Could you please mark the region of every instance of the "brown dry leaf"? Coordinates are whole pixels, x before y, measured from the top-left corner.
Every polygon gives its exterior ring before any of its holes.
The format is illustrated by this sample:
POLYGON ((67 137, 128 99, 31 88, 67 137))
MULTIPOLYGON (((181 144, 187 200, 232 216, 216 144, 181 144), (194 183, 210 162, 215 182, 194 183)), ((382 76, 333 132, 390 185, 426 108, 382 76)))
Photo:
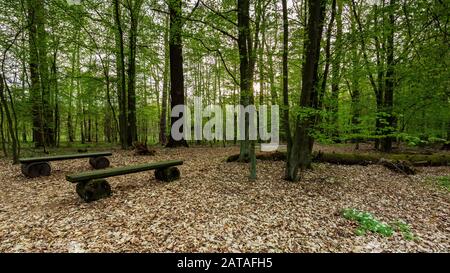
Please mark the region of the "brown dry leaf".
POLYGON ((114 194, 109 198, 86 204, 75 194, 75 186, 65 180, 65 175, 88 170, 89 166, 86 160, 52 162, 52 176, 28 180, 20 172, 20 166, 11 166, 9 162, 0 160, 0 252, 353 252, 450 252, 449 194, 428 182, 432 177, 450 174, 450 167, 421 168, 419 173, 409 179, 402 175, 393 173, 380 166, 340 166, 325 164, 315 165, 315 169, 304 173, 302 181, 298 183, 290 183, 283 180, 284 162, 258 161, 258 181, 250 182, 247 178, 249 169, 247 164, 226 163, 224 158, 239 151, 236 147, 217 148, 157 149, 155 157, 139 157, 130 152, 115 152, 111 159, 112 167, 183 158, 185 164, 181 166, 182 178, 176 182, 166 183, 156 181, 153 172, 148 172, 109 178, 114 194), (354 224, 340 216, 342 208, 354 208, 371 212, 383 221, 402 219, 411 225, 412 230, 419 240, 406 242, 401 235, 385 238, 375 234, 359 237, 354 234, 354 224))

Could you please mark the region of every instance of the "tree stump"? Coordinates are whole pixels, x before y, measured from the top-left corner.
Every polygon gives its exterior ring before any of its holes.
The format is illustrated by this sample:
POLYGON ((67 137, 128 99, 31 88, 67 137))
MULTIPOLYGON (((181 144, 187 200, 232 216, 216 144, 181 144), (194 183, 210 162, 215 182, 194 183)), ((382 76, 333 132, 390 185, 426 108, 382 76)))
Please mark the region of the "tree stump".
POLYGON ((101 157, 90 158, 89 161, 90 165, 95 169, 103 169, 109 167, 110 163, 110 162, 106 157, 100 156, 101 157))
POLYGON ((111 187, 108 182, 104 179, 95 179, 97 180, 92 180, 83 182, 79 182, 76 187, 76 191, 81 198, 86 202, 90 202, 98 200, 103 198, 108 197, 111 195, 111 187))
POLYGON ((156 169, 155 172, 155 178, 158 180, 168 182, 174 181, 180 178, 180 172, 178 168, 176 167, 171 167, 167 168, 161 169, 156 169))
POLYGON ((47 162, 33 162, 35 163, 23 164, 22 164, 21 169, 22 173, 27 177, 30 178, 35 178, 41 176, 49 176, 51 173, 51 167, 49 163, 47 162))

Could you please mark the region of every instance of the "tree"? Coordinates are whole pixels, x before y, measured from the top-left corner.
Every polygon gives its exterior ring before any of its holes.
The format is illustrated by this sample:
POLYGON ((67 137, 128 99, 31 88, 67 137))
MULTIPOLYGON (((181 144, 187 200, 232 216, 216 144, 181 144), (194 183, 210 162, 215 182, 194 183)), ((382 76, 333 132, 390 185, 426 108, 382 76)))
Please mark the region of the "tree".
MULTIPOLYGON (((184 88, 183 59, 182 32, 183 21, 182 14, 182 0, 168 0, 168 4, 170 17, 169 44, 170 72, 170 95, 171 109, 178 105, 185 105, 184 88)), ((169 140, 166 147, 173 147, 188 146, 186 139, 177 140, 173 139, 172 135, 170 135, 169 140)), ((177 117, 171 117, 171 126, 179 119, 177 117)), ((184 118, 184 116, 180 116, 179 118, 184 118)), ((182 127, 180 130, 184 130, 182 127)))
POLYGON ((130 18, 129 45, 128 52, 129 50, 128 63, 128 99, 127 136, 127 146, 132 146, 133 142, 137 141, 136 99, 136 93, 135 89, 136 81, 136 51, 139 21, 139 17, 140 11, 144 0, 136 0, 134 1, 128 1, 129 6, 128 6, 130 18))
POLYGON ((394 126, 393 105, 395 77, 394 48, 395 24, 395 0, 390 0, 388 21, 387 32, 388 32, 387 37, 386 55, 387 55, 386 63, 387 67, 386 71, 385 80, 384 100, 383 104, 384 108, 384 112, 386 116, 384 124, 386 128, 385 135, 382 140, 381 147, 384 152, 390 152, 392 149, 392 141, 393 137, 391 135, 394 130, 394 126))
POLYGON ((126 149, 128 147, 127 134, 127 127, 128 121, 127 110, 127 96, 126 87, 125 64, 124 41, 122 25, 121 21, 121 17, 120 0, 114 0, 114 16, 116 31, 116 60, 117 80, 117 84, 119 107, 119 129, 120 141, 122 149, 126 149))
MULTIPOLYGON (((287 149, 288 155, 292 147, 292 139, 290 127, 289 104, 288 83, 288 77, 289 73, 288 66, 288 52, 289 32, 287 4, 287 0, 282 0, 283 20, 283 51, 282 64, 283 70, 282 68, 283 82, 283 112, 284 124, 287 142, 287 149)), ((287 172, 285 176, 288 176, 287 172)))
POLYGON ((161 106, 160 125, 159 141, 161 145, 165 145, 167 142, 166 128, 167 120, 167 104, 168 100, 169 78, 169 65, 170 61, 169 48, 169 16, 166 16, 165 19, 164 42, 164 64, 163 77, 162 102, 161 106))
POLYGON ((318 104, 318 66, 320 54, 320 46, 322 35, 326 6, 327 1, 323 0, 319 1, 309 0, 309 16, 306 29, 307 37, 305 41, 306 60, 303 65, 302 78, 302 90, 300 100, 300 105, 303 109, 302 113, 296 113, 296 123, 292 146, 290 150, 287 158, 286 175, 286 179, 290 181, 299 181, 298 169, 304 170, 310 166, 311 162, 311 155, 313 142, 312 131, 314 126, 315 114, 314 110, 317 110, 318 104))
POLYGON ((47 40, 45 26, 45 22, 46 14, 44 0, 27 0, 29 33, 29 42, 30 58, 29 62, 31 85, 31 96, 33 119, 33 137, 36 147, 49 146, 54 146, 54 141, 52 124, 53 114, 50 105, 49 72, 47 50, 47 40))

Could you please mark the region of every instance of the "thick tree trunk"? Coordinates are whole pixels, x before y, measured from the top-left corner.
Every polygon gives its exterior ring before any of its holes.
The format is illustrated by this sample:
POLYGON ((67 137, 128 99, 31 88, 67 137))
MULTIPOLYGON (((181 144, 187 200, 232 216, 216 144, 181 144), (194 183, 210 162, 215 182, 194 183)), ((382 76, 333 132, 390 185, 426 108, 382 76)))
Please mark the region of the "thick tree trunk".
MULTIPOLYGON (((170 63, 170 82, 171 84, 170 89, 171 109, 178 105, 185 105, 184 86, 183 60, 182 45, 182 39, 181 35, 183 22, 182 21, 182 0, 171 0, 169 3, 170 25, 169 41, 170 63)), ((169 140, 166 147, 173 147, 188 146, 186 139, 177 140, 173 139, 172 135, 170 135, 169 140)), ((171 117, 171 126, 180 118, 185 118, 182 116, 180 117, 171 117)), ((184 130, 184 128, 180 128, 180 130, 184 130)))
POLYGON ((47 34, 45 29, 46 21, 46 12, 45 7, 44 0, 36 0, 36 13, 35 17, 36 21, 37 39, 34 44, 37 46, 38 56, 38 66, 40 81, 41 95, 41 99, 40 101, 43 112, 42 114, 43 124, 44 139, 47 146, 55 146, 54 140, 53 119, 53 112, 50 104, 51 98, 50 89, 49 74, 49 70, 47 50, 47 34))
POLYGON ((42 117, 41 94, 41 88, 39 72, 39 56, 37 42, 38 37, 37 28, 37 16, 36 12, 37 6, 36 0, 28 0, 27 3, 28 12, 29 28, 29 49, 30 53, 29 56, 30 78, 30 98, 32 106, 33 141, 34 141, 36 147, 41 147, 45 145, 44 141, 43 122, 42 117))
MULTIPOLYGON (((300 106, 310 110, 318 107, 318 91, 317 89, 318 77, 317 73, 320 54, 320 44, 323 28, 323 23, 325 15, 326 4, 326 0, 317 1, 309 0, 309 17, 306 32, 308 37, 305 41, 306 60, 305 60, 302 71, 302 89, 300 101, 300 106)), ((287 162, 286 179, 292 181, 298 181, 298 169, 305 169, 310 167, 313 139, 311 135, 314 124, 314 114, 308 114, 307 117, 297 117, 295 135, 294 133, 293 144, 287 162)))

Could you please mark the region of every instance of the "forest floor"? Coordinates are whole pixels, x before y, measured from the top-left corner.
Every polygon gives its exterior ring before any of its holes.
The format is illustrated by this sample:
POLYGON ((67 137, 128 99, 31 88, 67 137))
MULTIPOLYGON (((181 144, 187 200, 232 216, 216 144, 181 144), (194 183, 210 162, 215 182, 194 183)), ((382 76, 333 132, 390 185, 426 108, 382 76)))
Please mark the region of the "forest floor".
MULTIPOLYGON (((283 180, 284 162, 258 161, 258 181, 248 181, 249 168, 247 164, 225 162, 226 157, 239 152, 237 147, 218 148, 197 147, 186 149, 157 149, 156 156, 135 156, 132 151, 115 151, 111 159, 111 167, 173 159, 184 159, 184 165, 180 166, 182 175, 180 180, 168 183, 155 181, 153 171, 109 178, 113 191, 112 197, 85 204, 75 192, 75 186, 64 179, 66 174, 85 171, 90 168, 86 159, 52 162, 53 173, 50 177, 27 179, 21 174, 19 165, 13 166, 6 160, 0 160, 0 252, 7 252, 450 252, 450 192, 436 182, 439 176, 450 176, 450 167, 422 167, 417 175, 407 176, 393 172, 379 165, 359 166, 344 166, 325 164, 314 164, 314 170, 305 172, 300 183, 291 183, 283 180), (370 232, 362 236, 355 235, 356 223, 343 217, 342 210, 347 208, 369 212, 382 222, 390 223, 400 219, 409 224, 416 240, 406 240, 399 231, 389 238, 370 232)), ((318 147, 329 152, 330 147, 318 147)))

